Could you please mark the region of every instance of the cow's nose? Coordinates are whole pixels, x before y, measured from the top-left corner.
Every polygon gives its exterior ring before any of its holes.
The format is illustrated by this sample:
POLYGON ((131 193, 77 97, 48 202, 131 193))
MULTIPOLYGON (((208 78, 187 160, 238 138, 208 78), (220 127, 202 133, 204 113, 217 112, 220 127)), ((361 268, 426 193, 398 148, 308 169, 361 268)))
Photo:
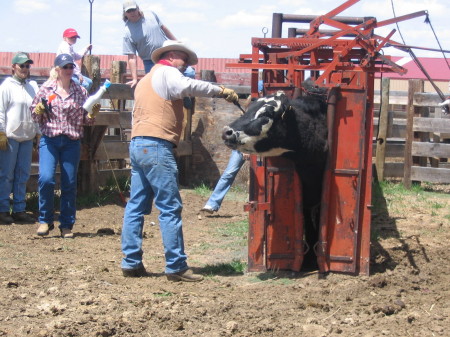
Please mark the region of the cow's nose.
POLYGON ((236 134, 233 129, 227 126, 225 127, 224 128, 222 134, 222 139, 225 141, 236 141, 236 134))

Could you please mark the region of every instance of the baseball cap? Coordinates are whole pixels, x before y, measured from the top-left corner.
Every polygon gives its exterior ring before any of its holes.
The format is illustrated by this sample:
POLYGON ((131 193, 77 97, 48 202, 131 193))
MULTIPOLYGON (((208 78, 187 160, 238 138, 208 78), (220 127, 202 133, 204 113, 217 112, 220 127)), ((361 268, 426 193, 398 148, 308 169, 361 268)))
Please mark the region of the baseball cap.
POLYGON ((66 29, 63 33, 63 37, 69 37, 67 38, 75 37, 80 38, 80 37, 75 29, 71 28, 66 29))
POLYGON ((23 64, 27 62, 28 62, 31 64, 35 63, 29 58, 29 57, 28 53, 22 52, 17 52, 12 59, 12 64, 23 64))
POLYGON ((74 61, 71 55, 67 54, 61 54, 57 56, 54 61, 54 66, 56 67, 60 67, 60 68, 68 64, 73 64, 75 65, 74 61))
POLYGON ((125 12, 129 10, 130 9, 134 9, 138 8, 138 6, 136 2, 134 1, 125 1, 123 4, 123 9, 125 12))

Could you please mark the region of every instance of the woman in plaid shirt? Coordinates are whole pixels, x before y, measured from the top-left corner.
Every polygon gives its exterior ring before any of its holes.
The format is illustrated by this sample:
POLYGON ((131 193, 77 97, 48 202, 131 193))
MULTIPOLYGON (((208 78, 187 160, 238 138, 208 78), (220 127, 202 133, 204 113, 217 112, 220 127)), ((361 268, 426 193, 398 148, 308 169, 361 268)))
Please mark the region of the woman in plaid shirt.
POLYGON ((59 225, 62 238, 73 238, 72 228, 75 222, 76 209, 77 171, 80 158, 80 141, 83 136, 83 126, 95 124, 95 114, 100 110, 100 103, 95 107, 91 116, 82 106, 88 97, 87 90, 71 80, 75 64, 71 55, 61 54, 55 58, 54 67, 50 73, 50 78, 41 87, 36 95, 30 108, 32 112, 32 118, 38 123, 42 134, 39 146, 39 221, 38 235, 45 236, 54 228, 54 194, 56 165, 60 163, 61 177, 61 187, 59 225))

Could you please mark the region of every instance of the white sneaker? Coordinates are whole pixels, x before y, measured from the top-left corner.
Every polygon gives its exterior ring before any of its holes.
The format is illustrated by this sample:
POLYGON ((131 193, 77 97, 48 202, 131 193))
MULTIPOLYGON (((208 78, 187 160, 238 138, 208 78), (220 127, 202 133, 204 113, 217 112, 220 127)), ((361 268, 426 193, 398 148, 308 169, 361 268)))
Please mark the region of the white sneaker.
POLYGON ((217 211, 215 210, 211 207, 212 206, 206 205, 201 209, 201 211, 206 212, 211 214, 217 211))

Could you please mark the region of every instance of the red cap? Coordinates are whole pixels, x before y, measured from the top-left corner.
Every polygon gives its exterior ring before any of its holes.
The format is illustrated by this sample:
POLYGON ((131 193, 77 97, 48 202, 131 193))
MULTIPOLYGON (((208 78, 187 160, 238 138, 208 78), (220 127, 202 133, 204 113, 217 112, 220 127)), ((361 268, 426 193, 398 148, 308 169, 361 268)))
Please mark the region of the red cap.
POLYGON ((75 37, 80 38, 80 37, 75 29, 71 28, 66 29, 63 33, 63 37, 69 37, 67 38, 75 37))

